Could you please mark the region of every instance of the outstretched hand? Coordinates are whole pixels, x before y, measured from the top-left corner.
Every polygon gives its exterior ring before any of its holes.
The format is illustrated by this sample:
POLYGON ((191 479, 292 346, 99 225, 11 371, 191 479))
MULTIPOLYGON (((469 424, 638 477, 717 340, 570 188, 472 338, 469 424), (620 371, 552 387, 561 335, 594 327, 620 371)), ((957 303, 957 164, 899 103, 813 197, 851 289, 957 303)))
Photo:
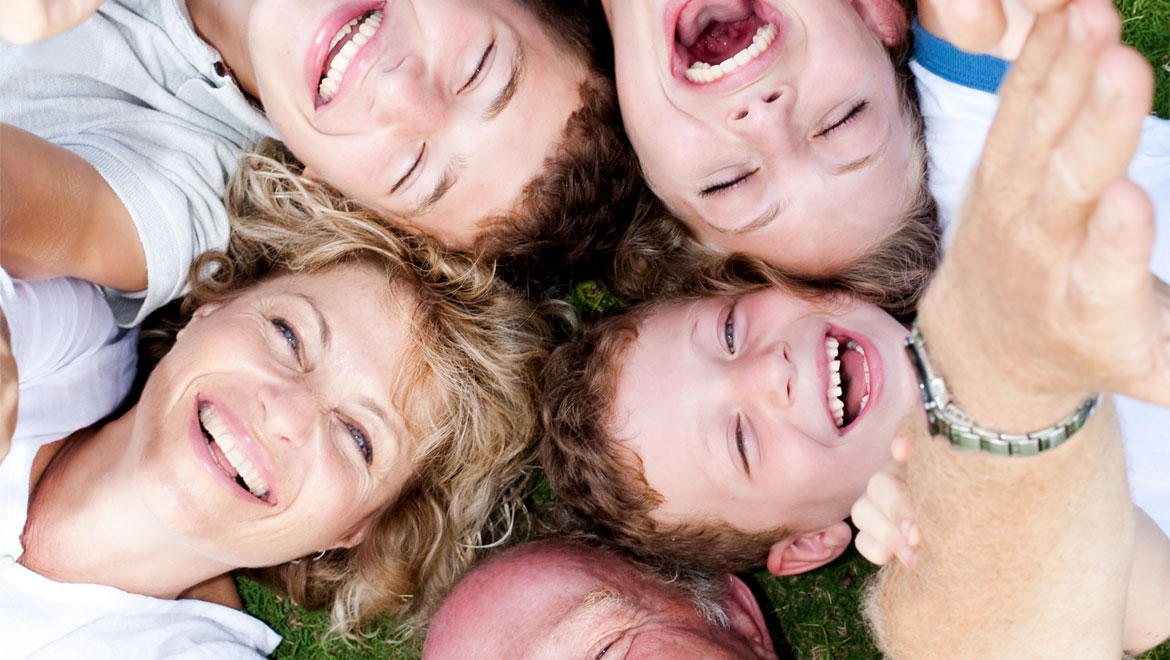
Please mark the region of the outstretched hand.
MULTIPOLYGON (((962 353, 981 357, 943 368, 944 373, 967 382, 1000 382, 995 394, 978 391, 953 392, 962 404, 983 399, 987 411, 1018 396, 1049 397, 1044 415, 1070 411, 1090 390, 1107 390, 1170 406, 1170 294, 1148 269, 1154 231, 1153 211, 1147 195, 1124 177, 1152 98, 1152 77, 1147 63, 1134 51, 1120 44, 1120 21, 1109 0, 1074 0, 1066 11, 1040 16, 1020 57, 1001 90, 1001 103, 964 206, 955 240, 922 304, 924 333, 942 332, 962 345, 962 353)), ((979 415, 979 402, 969 412, 979 415)))
POLYGON ((4 0, 0 5, 0 36, 11 43, 22 44, 52 37, 78 25, 95 13, 104 0, 4 0))

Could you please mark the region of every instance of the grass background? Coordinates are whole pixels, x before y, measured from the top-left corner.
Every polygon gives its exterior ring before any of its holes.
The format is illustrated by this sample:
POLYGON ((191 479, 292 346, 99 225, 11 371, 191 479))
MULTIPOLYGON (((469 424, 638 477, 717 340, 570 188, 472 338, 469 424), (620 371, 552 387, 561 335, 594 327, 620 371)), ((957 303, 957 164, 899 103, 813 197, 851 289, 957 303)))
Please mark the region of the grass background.
MULTIPOLYGON (((879 657, 858 614, 858 605, 862 584, 875 569, 853 551, 829 566, 806 575, 777 579, 762 571, 750 576, 761 602, 770 602, 774 619, 771 623, 782 659, 786 650, 793 657, 805 660, 875 660, 879 657)), ((417 660, 419 653, 416 641, 401 641, 392 624, 371 627, 365 632, 370 638, 360 646, 328 638, 328 614, 321 612, 308 612, 278 599, 265 588, 246 578, 238 578, 238 583, 247 611, 271 626, 285 638, 272 657, 289 660, 417 660)), ((1157 88, 1154 105, 1155 114, 1170 119, 1170 0, 1115 0, 1124 18, 1123 38, 1143 52, 1154 67, 1157 88)), ((1142 656, 1142 660, 1170 660, 1170 642, 1142 656)))

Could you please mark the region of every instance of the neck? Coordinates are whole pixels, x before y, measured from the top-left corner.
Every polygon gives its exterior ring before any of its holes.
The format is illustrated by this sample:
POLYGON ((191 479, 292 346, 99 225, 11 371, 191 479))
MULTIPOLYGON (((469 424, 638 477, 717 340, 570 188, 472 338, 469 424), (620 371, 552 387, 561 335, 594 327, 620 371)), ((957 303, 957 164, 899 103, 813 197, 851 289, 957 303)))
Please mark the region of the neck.
POLYGON ((43 576, 62 582, 104 584, 132 593, 169 599, 198 584, 232 569, 195 553, 160 528, 135 488, 129 461, 134 409, 87 437, 71 439, 45 471, 36 476, 22 540, 25 550, 20 563, 43 576))
POLYGON ((243 91, 258 100, 259 94, 247 40, 249 18, 253 0, 185 0, 197 34, 219 52, 243 91))

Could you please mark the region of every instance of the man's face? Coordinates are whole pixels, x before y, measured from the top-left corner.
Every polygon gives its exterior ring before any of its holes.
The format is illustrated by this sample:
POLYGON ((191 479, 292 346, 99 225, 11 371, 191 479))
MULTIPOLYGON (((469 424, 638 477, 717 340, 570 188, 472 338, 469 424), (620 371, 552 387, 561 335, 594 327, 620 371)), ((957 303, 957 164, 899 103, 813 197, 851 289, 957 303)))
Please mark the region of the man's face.
POLYGON ((746 253, 778 266, 811 275, 833 274, 854 263, 891 231, 922 180, 914 124, 904 116, 895 74, 885 47, 901 37, 896 26, 905 24, 901 8, 886 0, 614 0, 606 6, 614 41, 617 85, 625 125, 650 187, 703 242, 725 251, 746 253), (691 73, 706 63, 720 67, 720 77, 691 73), (723 74, 724 60, 743 60, 723 74))
POLYGON ((553 541, 528 544, 511 551, 470 573, 448 597, 433 621, 422 653, 425 660, 467 659, 612 660, 683 658, 776 660, 758 606, 742 582, 734 582, 726 603, 731 626, 723 629, 708 622, 685 596, 656 578, 645 575, 629 563, 609 553, 570 543, 553 541))
POLYGON ((280 137, 312 174, 376 211, 463 249, 473 243, 483 217, 512 209, 525 184, 537 176, 572 112, 580 106, 578 88, 587 75, 583 63, 553 41, 539 21, 512 0, 404 0, 349 2, 342 0, 259 0, 248 18, 248 44, 260 99, 280 137))

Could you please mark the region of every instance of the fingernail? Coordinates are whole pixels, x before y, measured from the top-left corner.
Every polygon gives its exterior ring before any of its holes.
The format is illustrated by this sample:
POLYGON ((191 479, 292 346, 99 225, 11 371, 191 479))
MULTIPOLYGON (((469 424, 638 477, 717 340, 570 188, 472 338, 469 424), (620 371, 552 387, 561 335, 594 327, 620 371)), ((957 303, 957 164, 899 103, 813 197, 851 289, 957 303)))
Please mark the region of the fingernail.
POLYGON ((1083 15, 1078 4, 1075 2, 1069 4, 1068 13, 1069 16, 1068 21, 1069 34, 1073 40, 1080 43, 1084 43, 1088 38, 1088 29, 1083 15))

